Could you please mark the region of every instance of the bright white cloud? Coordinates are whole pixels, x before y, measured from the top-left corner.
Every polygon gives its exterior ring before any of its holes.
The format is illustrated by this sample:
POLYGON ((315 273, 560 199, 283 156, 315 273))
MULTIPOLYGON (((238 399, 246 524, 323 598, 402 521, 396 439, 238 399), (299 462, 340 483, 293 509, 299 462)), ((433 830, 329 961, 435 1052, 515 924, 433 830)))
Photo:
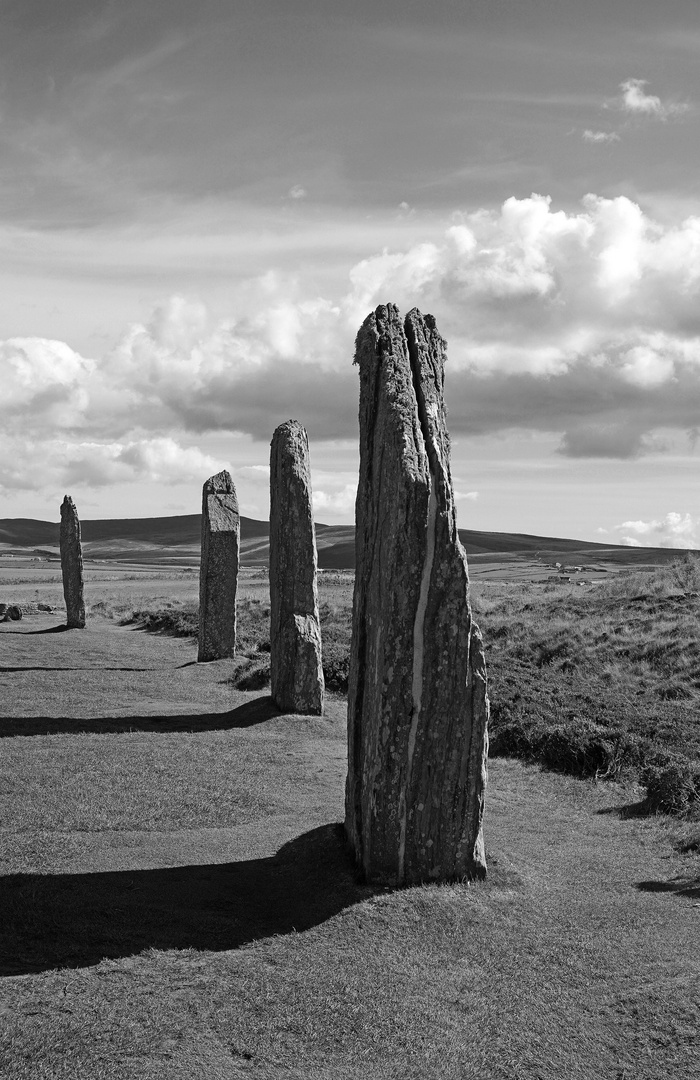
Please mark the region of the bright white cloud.
POLYGON ((659 96, 649 94, 644 90, 649 81, 636 78, 629 78, 620 84, 621 97, 620 106, 624 111, 636 115, 655 117, 662 120, 679 115, 687 111, 689 106, 685 103, 663 102, 659 96))
POLYGON ((619 374, 631 383, 641 387, 656 387, 666 382, 674 376, 673 343, 670 343, 666 350, 656 350, 648 344, 634 346, 621 354, 622 364, 619 374))
MULTIPOLYGON (((161 303, 144 322, 131 325, 114 348, 98 358, 84 358, 61 341, 18 337, 0 343, 0 383, 6 404, 0 448, 0 485, 32 486, 39 477, 73 475, 95 485, 143 475, 167 484, 216 472, 222 465, 196 451, 197 435, 220 431, 241 432, 268 441, 276 425, 294 416, 307 426, 312 440, 356 437, 357 375, 351 364, 354 337, 362 319, 379 303, 392 301, 405 311, 414 306, 433 313, 449 343, 448 398, 451 431, 476 434, 517 428, 560 433, 562 453, 575 457, 629 457, 661 450, 657 429, 689 430, 697 427, 700 398, 700 215, 662 227, 630 199, 587 196, 577 211, 554 209, 548 197, 508 198, 500 209, 461 214, 441 235, 402 251, 382 251, 352 266, 344 296, 303 296, 298 282, 273 272, 244 284, 233 296, 231 313, 217 320, 197 299, 174 296, 161 303)), ((352 484, 341 490, 324 480, 316 494, 316 506, 346 512, 355 500, 352 484)))
POLYGON ((479 491, 471 491, 465 492, 455 491, 454 494, 455 501, 476 501, 479 496, 479 491))
POLYGON ((348 483, 340 490, 333 492, 329 492, 322 490, 313 490, 313 505, 315 511, 331 510, 335 513, 342 514, 349 514, 354 510, 357 491, 357 483, 348 483))
POLYGON ((288 193, 288 197, 294 200, 301 200, 307 197, 307 190, 303 186, 299 185, 295 185, 290 188, 288 193))
POLYGON ((581 213, 554 212, 549 199, 535 194, 527 199, 508 199, 499 211, 478 211, 447 230, 440 243, 418 245, 404 253, 383 253, 358 263, 350 273, 353 289, 347 305, 357 316, 389 298, 403 308, 416 305, 436 313, 451 346, 451 362, 484 371, 495 368, 540 374, 555 373, 582 356, 617 356, 622 348, 642 344, 653 330, 676 338, 679 353, 691 327, 697 332, 696 315, 700 277, 700 218, 694 216, 666 230, 648 218, 637 204, 625 197, 606 199, 591 194, 584 199, 581 213))
POLYGON ((135 439, 122 442, 101 442, 88 440, 48 437, 38 440, 4 434, 0 439, 0 486, 10 489, 43 490, 76 485, 97 488, 124 482, 148 480, 168 486, 202 480, 225 467, 224 463, 202 452, 195 446, 185 447, 171 438, 135 439))
POLYGON ((628 521, 614 527, 616 531, 622 533, 621 543, 630 546, 640 546, 685 549, 700 549, 700 519, 695 519, 688 512, 684 515, 676 512, 668 512, 663 519, 628 521))
POLYGON ((95 368, 94 361, 85 359, 63 342, 40 338, 13 338, 0 343, 0 369, 6 424, 33 425, 50 428, 68 428, 79 422, 81 415, 87 406, 86 386, 95 368))
POLYGON ((585 129, 582 134, 583 140, 594 144, 608 144, 614 142, 620 141, 620 135, 615 132, 607 132, 589 129, 585 129))

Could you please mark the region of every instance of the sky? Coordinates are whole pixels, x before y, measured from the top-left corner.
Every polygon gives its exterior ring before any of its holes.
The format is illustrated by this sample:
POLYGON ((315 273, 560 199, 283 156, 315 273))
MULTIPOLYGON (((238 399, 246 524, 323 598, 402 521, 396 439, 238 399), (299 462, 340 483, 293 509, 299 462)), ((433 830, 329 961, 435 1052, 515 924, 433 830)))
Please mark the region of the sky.
POLYGON ((223 467, 232 471, 243 515, 265 519, 269 504, 269 443, 275 426, 293 417, 309 432, 316 519, 328 523, 352 523, 358 468, 358 373, 352 362, 356 330, 379 302, 433 314, 447 343, 446 398, 459 526, 641 545, 700 547, 700 10, 696 0, 524 0, 199 0, 0 0, 0 516, 57 520, 63 494, 72 494, 82 519, 198 513, 204 480, 223 467))

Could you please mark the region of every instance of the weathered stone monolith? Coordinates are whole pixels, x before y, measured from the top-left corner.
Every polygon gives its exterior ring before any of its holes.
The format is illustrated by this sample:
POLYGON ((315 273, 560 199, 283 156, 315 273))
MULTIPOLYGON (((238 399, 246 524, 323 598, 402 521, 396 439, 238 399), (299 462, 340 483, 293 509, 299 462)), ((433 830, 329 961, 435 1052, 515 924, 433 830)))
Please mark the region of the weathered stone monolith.
POLYGON ((235 488, 229 472, 224 470, 208 479, 203 487, 202 508, 198 661, 206 661, 234 657, 236 643, 236 598, 239 562, 240 538, 240 524, 238 504, 235 488))
POLYGON ((466 555, 458 538, 443 395, 445 345, 431 317, 412 310, 403 323, 395 306, 387 304, 368 317, 358 333, 355 358, 360 368, 360 474, 356 508, 356 563, 348 710, 349 769, 346 791, 346 833, 367 880, 392 885, 482 877, 486 874, 482 829, 483 802, 486 782, 488 702, 482 638, 471 616, 466 555))
POLYGON ((306 431, 297 421, 289 420, 275 430, 271 444, 270 475, 270 560, 269 568, 271 611, 271 696, 280 710, 290 713, 322 714, 324 691, 317 589, 317 556, 312 506, 308 440, 306 431))
POLYGON ((72 498, 66 495, 61 506, 61 518, 59 539, 64 596, 67 614, 67 627, 72 628, 85 628, 85 620, 83 566, 80 524, 76 508, 72 498))

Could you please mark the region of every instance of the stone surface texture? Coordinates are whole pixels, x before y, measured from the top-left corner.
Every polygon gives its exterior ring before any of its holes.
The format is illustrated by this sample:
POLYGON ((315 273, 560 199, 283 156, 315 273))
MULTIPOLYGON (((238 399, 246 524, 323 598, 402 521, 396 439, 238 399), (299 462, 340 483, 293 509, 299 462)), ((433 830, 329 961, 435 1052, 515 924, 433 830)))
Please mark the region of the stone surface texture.
POLYGON ((296 420, 289 420, 275 430, 271 444, 270 475, 270 511, 271 695, 277 706, 284 712, 320 715, 323 711, 324 687, 317 588, 317 555, 312 507, 312 496, 307 432, 296 420))
POLYGON ((240 556, 240 521, 237 496, 229 471, 224 470, 208 479, 203 486, 198 655, 199 662, 234 657, 236 645, 236 597, 240 556))
POLYGON ((67 627, 72 628, 85 628, 84 584, 80 524, 76 508, 72 498, 66 495, 61 506, 60 541, 60 552, 64 595, 67 613, 67 627))
POLYGON ((466 556, 458 537, 443 394, 445 346, 432 318, 413 309, 403 321, 394 305, 381 306, 366 319, 357 336, 356 359, 360 369, 360 474, 356 510, 356 564, 348 708, 348 776, 346 790, 346 833, 367 880, 392 885, 483 877, 486 872, 482 828, 487 766, 489 708, 482 638, 471 617, 466 556))

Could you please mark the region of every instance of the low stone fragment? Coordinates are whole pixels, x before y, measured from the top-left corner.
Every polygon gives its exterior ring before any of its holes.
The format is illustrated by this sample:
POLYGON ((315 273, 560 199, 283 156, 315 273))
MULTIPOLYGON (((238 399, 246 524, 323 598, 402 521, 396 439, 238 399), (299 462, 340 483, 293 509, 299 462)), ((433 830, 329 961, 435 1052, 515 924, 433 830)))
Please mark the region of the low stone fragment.
POLYGON ((61 506, 60 540, 59 538, 64 597, 67 614, 67 627, 72 628, 85 628, 84 584, 80 524, 76 508, 72 498, 66 495, 61 506))
POLYGON ((203 486, 198 653, 199 662, 234 657, 236 645, 236 600, 240 547, 240 519, 235 487, 228 471, 224 470, 208 479, 203 486))
POLYGON ((482 638, 471 616, 466 555, 458 539, 443 396, 445 345, 432 318, 413 309, 403 323, 395 306, 380 306, 362 325, 356 342, 356 360, 360 368, 360 476, 356 510, 356 565, 348 709, 349 766, 346 793, 346 833, 368 881, 394 885, 484 877, 486 871, 482 827, 486 775, 488 702, 482 638))
POLYGON ((296 420, 289 420, 275 430, 271 444, 270 475, 270 561, 269 565, 271 612, 271 696, 282 712, 320 715, 323 711, 324 690, 317 588, 317 555, 312 507, 312 497, 307 432, 296 420))
POLYGON ((9 621, 20 621, 23 617, 23 613, 21 607, 18 605, 9 605, 2 603, 4 604, 0 604, 0 621, 8 622, 9 621))

